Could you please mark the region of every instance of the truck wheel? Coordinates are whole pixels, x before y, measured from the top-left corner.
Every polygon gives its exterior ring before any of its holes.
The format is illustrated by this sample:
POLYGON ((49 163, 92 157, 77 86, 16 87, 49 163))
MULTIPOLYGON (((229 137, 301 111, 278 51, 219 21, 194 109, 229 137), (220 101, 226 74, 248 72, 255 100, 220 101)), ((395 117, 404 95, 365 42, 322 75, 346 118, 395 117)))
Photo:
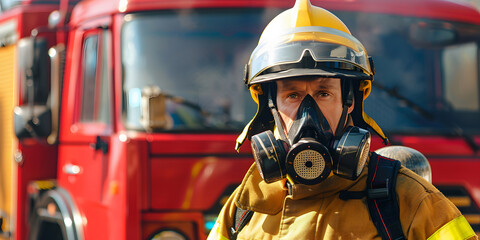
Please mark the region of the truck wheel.
POLYGON ((29 240, 81 240, 83 239, 81 226, 82 228, 81 218, 72 200, 66 191, 58 187, 42 194, 36 202, 32 210, 30 220, 30 232, 29 240))

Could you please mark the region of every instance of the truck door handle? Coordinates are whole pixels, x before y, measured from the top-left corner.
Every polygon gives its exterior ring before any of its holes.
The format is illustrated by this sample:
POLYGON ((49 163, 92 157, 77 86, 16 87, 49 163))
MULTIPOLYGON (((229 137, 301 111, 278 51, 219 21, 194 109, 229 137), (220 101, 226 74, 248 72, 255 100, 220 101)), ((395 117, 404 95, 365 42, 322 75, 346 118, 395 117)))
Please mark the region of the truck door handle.
POLYGON ((80 173, 80 167, 78 165, 70 164, 65 164, 63 168, 63 172, 70 175, 76 175, 80 173))
POLYGON ((96 142, 89 145, 96 151, 100 149, 101 149, 104 154, 106 154, 108 151, 108 147, 109 149, 108 143, 106 141, 102 140, 100 136, 97 136, 96 138, 96 142))

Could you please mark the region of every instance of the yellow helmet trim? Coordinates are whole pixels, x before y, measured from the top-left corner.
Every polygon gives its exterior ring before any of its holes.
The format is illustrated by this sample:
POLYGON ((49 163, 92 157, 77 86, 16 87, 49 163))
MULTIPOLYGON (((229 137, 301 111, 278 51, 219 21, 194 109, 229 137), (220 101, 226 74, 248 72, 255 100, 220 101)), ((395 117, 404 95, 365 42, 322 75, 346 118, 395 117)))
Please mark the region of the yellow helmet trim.
POLYGON ((363 92, 363 101, 370 95, 371 89, 371 81, 369 80, 363 80, 360 84, 359 91, 362 92, 363 92))
POLYGON ((259 104, 259 101, 258 96, 263 94, 263 92, 261 88, 260 84, 255 84, 253 85, 249 88, 250 92, 251 95, 253 100, 258 104, 259 104))
POLYGON ((362 111, 362 115, 364 122, 374 130, 383 140, 386 145, 389 141, 388 139, 382 130, 376 122, 363 111, 363 108, 362 111))
POLYGON ((236 141, 235 150, 238 152, 240 148, 246 139, 247 139, 249 131, 250 131, 250 127, 252 123, 256 118, 257 116, 259 111, 257 109, 257 112, 254 117, 244 128, 241 134, 237 137, 236 141))

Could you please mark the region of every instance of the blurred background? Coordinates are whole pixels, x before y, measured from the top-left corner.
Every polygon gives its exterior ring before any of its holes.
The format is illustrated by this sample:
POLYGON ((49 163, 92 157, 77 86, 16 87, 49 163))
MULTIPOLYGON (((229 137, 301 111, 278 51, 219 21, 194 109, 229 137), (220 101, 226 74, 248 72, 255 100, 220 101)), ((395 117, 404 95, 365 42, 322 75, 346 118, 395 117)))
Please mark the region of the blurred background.
MULTIPOLYGON (((256 113, 257 108, 244 84, 245 65, 267 23, 282 11, 293 6, 294 0, 180 0, 174 1, 126 0, 0 0, 0 239, 205 239, 226 199, 238 185, 253 162, 249 140, 237 153, 234 149, 236 138, 256 113)), ((413 148, 425 155, 431 167, 431 182, 460 209, 476 232, 480 234, 480 125, 480 1, 422 0, 311 0, 312 4, 325 8, 338 16, 364 45, 374 61, 376 72, 372 92, 365 102, 365 110, 387 134, 392 145, 413 148)), ((376 135, 372 140, 372 152, 385 146, 376 135)))

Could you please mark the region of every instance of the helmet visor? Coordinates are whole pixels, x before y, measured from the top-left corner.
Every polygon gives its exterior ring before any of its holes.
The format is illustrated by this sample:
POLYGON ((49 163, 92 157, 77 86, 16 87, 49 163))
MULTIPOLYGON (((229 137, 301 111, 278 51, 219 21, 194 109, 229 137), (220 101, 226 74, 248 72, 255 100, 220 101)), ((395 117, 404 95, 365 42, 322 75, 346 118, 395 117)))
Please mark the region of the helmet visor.
POLYGON ((369 78, 373 75, 369 63, 367 54, 362 44, 354 37, 342 31, 325 27, 299 27, 285 34, 267 39, 261 39, 260 43, 252 53, 248 67, 247 80, 248 85, 284 77, 289 77, 303 75, 321 75, 332 76, 333 73, 347 73, 343 75, 353 74, 357 72, 365 78, 369 78), (314 61, 310 64, 306 64, 304 61, 309 54, 314 61), (310 69, 306 71, 295 71, 292 73, 291 69, 310 69), (287 74, 283 75, 278 73, 283 71, 287 74), (310 71, 314 69, 317 71, 310 71))

